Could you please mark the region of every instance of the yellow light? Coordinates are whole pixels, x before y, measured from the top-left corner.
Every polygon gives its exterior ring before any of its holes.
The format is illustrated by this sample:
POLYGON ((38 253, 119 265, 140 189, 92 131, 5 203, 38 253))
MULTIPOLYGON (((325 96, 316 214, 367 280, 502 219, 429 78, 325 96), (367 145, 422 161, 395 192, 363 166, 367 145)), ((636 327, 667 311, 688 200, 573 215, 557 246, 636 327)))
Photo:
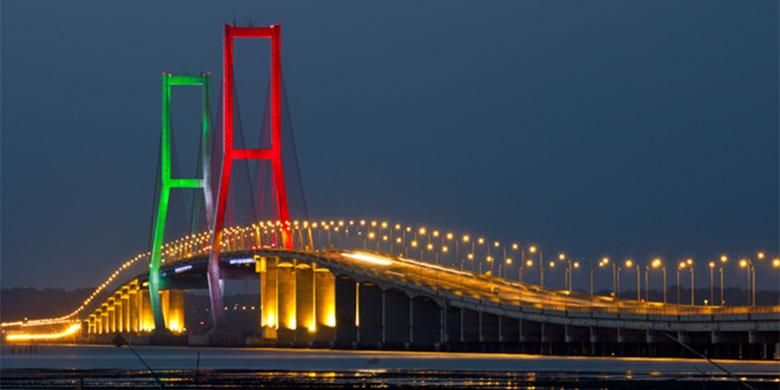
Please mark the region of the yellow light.
POLYGON ((48 340, 52 340, 64 338, 75 334, 80 331, 82 325, 78 324, 72 324, 65 330, 61 332, 45 333, 26 333, 8 334, 6 337, 6 341, 12 342, 19 341, 48 340))
POLYGON ((474 255, 471 253, 470 252, 467 256, 468 261, 469 260, 473 260, 474 259, 474 255))
POLYGON ((630 268, 631 267, 633 266, 633 260, 631 259, 627 259, 625 262, 625 266, 630 268))
POLYGON ((780 258, 775 258, 772 260, 772 264, 774 268, 780 268, 780 258))
POLYGON ((512 260, 511 258, 507 258, 505 261, 507 265, 511 265, 512 264, 512 260))
POLYGON ((370 239, 374 239, 375 237, 375 233, 373 232, 369 232, 368 237, 370 239))
POLYGON ((454 236, 453 233, 448 233, 447 232, 446 237, 448 240, 452 240, 454 236))
POLYGON ((468 235, 464 235, 462 238, 463 242, 467 242, 466 243, 470 241, 470 237, 468 235))
POLYGON ((526 266, 530 267, 533 266, 533 261, 531 260, 527 260, 526 262, 526 266))
POLYGON ((388 223, 383 221, 382 223, 381 221, 381 226, 382 228, 386 228, 388 227, 388 223))
POLYGON ((607 264, 609 264, 610 259, 607 257, 603 257, 601 261, 606 265, 607 264))
POLYGON ((749 262, 745 259, 741 259, 739 262, 739 264, 740 268, 744 268, 747 267, 748 263, 749 262))
POLYGON ((442 248, 442 252, 446 253, 448 252, 448 248, 447 246, 443 246, 442 248))
POLYGON ((662 266, 662 262, 660 258, 656 258, 652 260, 651 266, 654 268, 658 268, 662 266))
POLYGON ((499 247, 500 246, 500 242, 496 241, 495 240, 494 245, 495 247, 499 247))
POLYGON ((491 256, 487 256, 486 260, 489 262, 492 262, 493 261, 493 257, 491 256))
POLYGON ((411 241, 412 248, 413 247, 417 247, 418 243, 416 240, 415 240, 411 241))
POLYGON ((566 255, 564 253, 560 253, 558 257, 560 261, 561 260, 565 260, 566 259, 566 255))
POLYGON ((720 258, 721 263, 726 263, 728 259, 729 258, 725 255, 721 255, 720 258))
POLYGON ((515 250, 516 250, 520 247, 519 246, 517 243, 513 243, 512 245, 512 249, 515 250))
POLYGON ((478 244, 484 244, 484 240, 485 242, 484 238, 478 238, 478 244))
POLYGON ((400 224, 396 224, 394 228, 396 229, 394 230, 401 230, 401 226, 400 224))
POLYGON ((359 252, 350 253, 346 252, 342 252, 342 256, 352 259, 372 264, 383 266, 388 266, 393 264, 392 260, 388 258, 367 253, 359 252))
POLYGON ((550 263, 549 261, 549 267, 551 268, 555 268, 555 263, 551 261, 550 263))
POLYGON ((438 232, 440 231, 434 230, 433 233, 433 237, 438 237, 440 233, 438 232))
POLYGON ((529 252, 532 253, 536 253, 537 249, 538 248, 534 245, 531 245, 529 248, 529 252))
POLYGON ((709 265, 709 268, 715 268, 715 263, 714 261, 710 261, 708 265, 709 265))
POLYGON ((422 235, 426 234, 426 230, 427 231, 425 227, 421 227, 418 232, 422 235))
POLYGON ((401 243, 402 241, 403 240, 399 237, 397 238, 396 239, 396 243, 401 243))
POLYGON ((573 265, 575 267, 573 268, 578 268, 580 267, 580 263, 575 261, 573 265))
POLYGON ((759 252, 757 253, 757 257, 759 260, 763 260, 765 257, 765 253, 763 252, 759 252))
POLYGON ((428 245, 427 243, 427 249, 429 250, 433 250, 433 245, 429 243, 428 245))

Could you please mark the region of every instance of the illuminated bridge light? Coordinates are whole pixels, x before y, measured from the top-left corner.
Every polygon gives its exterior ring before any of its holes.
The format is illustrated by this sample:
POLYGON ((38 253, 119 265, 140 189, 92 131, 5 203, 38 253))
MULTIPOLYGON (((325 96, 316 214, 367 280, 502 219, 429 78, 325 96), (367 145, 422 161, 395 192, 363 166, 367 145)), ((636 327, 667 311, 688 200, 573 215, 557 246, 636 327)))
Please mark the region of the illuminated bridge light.
POLYGON ((242 264, 248 264, 256 262, 254 258, 238 258, 236 259, 231 259, 229 262, 229 264, 233 265, 242 264))
POLYGON ((55 340, 64 338, 77 334, 81 329, 81 324, 71 324, 65 331, 50 333, 20 333, 10 334, 6 336, 6 341, 12 342, 42 340, 55 340))
POLYGON ((345 252, 340 254, 348 258, 372 264, 383 266, 388 266, 393 264, 392 260, 388 258, 367 253, 361 252, 355 252, 353 253, 345 252))

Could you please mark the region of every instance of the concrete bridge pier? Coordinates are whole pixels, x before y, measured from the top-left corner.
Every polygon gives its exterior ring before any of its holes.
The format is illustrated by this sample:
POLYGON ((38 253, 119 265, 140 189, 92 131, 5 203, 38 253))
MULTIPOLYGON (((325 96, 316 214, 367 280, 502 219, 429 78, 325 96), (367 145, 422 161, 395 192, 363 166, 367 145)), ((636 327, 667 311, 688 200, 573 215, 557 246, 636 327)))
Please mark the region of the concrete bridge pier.
POLYGON ((348 276, 344 275, 339 275, 335 280, 335 294, 336 336, 334 342, 334 346, 339 347, 352 347, 357 340, 357 324, 359 321, 357 309, 358 301, 358 293, 359 285, 355 280, 348 276))
POLYGON ((474 351, 478 350, 479 343, 481 340, 481 322, 479 312, 466 308, 460 308, 460 340, 462 344, 462 349, 465 351, 474 351))
POLYGON ((108 300, 108 326, 107 333, 116 333, 116 311, 115 298, 111 296, 108 300))
POLYGON ((498 315, 481 311, 478 314, 480 335, 479 333, 480 350, 484 352, 490 351, 494 352, 498 350, 497 346, 500 340, 500 324, 498 315))
POLYGON ((277 278, 276 276, 277 292, 278 296, 276 300, 278 314, 277 333, 277 345, 290 346, 294 344, 295 340, 295 332, 297 327, 296 298, 296 270, 294 264, 289 262, 279 262, 276 268, 277 278))
POLYGON ((260 309, 260 326, 263 338, 269 340, 277 340, 277 335, 278 317, 277 308, 278 292, 277 265, 280 260, 276 257, 262 257, 256 263, 256 270, 260 275, 260 309))
POLYGON ((441 327, 442 321, 442 310, 440 305, 431 298, 423 296, 417 296, 410 300, 410 320, 411 324, 410 341, 410 348, 421 349, 432 349, 439 348, 442 342, 442 331, 441 327))
POLYGON ((124 308, 122 298, 122 294, 121 290, 116 293, 115 298, 114 304, 115 312, 115 333, 120 333, 124 332, 124 319, 125 321, 124 312, 124 308))
POLYGON ((410 344, 411 324, 411 314, 410 305, 411 301, 407 294, 397 289, 382 290, 382 344, 383 348, 399 349, 404 348, 408 348, 410 344))
POLYGON ((315 318, 317 327, 313 343, 317 345, 328 345, 335 339, 336 333, 336 329, 335 276, 327 268, 314 267, 314 280, 315 318))
POLYGON ((504 316, 500 316, 499 319, 500 334, 499 334, 502 347, 501 352, 516 352, 521 336, 521 331, 520 324, 521 320, 504 316))
POLYGON ((383 293, 380 287, 371 282, 363 282, 359 284, 358 297, 358 309, 356 346, 360 348, 381 348, 382 345, 384 329, 383 324, 383 293))
POLYGON ((294 274, 295 280, 295 301, 296 323, 294 339, 296 346, 310 346, 313 341, 317 328, 315 308, 315 282, 314 273, 310 265, 304 263, 300 263, 295 266, 294 274))

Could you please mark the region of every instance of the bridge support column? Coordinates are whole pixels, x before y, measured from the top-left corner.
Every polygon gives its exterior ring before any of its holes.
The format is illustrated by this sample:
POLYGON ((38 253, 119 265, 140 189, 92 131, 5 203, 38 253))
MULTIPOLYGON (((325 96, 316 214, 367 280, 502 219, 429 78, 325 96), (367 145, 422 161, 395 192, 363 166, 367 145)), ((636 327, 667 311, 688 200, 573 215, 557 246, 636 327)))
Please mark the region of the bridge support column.
POLYGON ((115 305, 114 298, 112 297, 108 299, 108 308, 107 306, 108 314, 108 324, 106 333, 110 334, 116 332, 116 319, 115 305))
POLYGON ((277 343, 282 342, 291 343, 295 341, 295 332, 297 328, 296 305, 296 271, 294 265, 288 262, 280 262, 277 266, 276 272, 277 276, 277 304, 278 312, 277 343))
POLYGON ((139 314, 140 316, 139 321, 140 331, 147 332, 154 330, 154 319, 152 311, 149 290, 140 290, 139 295, 139 314))
POLYGON ((336 344, 343 346, 352 345, 357 339, 357 298, 357 291, 358 285, 355 280, 347 276, 342 275, 335 278, 336 328, 336 344))
POLYGON ((317 326, 317 331, 315 337, 315 341, 320 342, 331 342, 335 340, 336 317, 335 288, 335 277, 328 269, 315 267, 314 269, 315 299, 315 315, 317 326))
POLYGON ((121 289, 115 296, 114 305, 115 317, 115 325, 114 323, 116 333, 120 333, 124 331, 124 312, 121 289))
POLYGON ((129 318, 129 331, 135 333, 139 331, 139 315, 138 311, 139 307, 138 301, 139 297, 139 292, 137 286, 134 286, 129 289, 128 294, 129 318))
POLYGON ((361 346, 375 348, 381 345, 383 337, 383 327, 382 290, 375 284, 371 282, 359 283, 358 300, 358 321, 357 336, 358 342, 361 346))
POLYGON ((88 321, 87 334, 92 335, 96 333, 95 329, 96 323, 96 316, 94 313, 89 316, 88 321))
POLYGON ((500 333, 500 339, 502 343, 518 343, 520 338, 520 320, 510 317, 503 316, 499 317, 500 333))
POLYGON ((185 290, 160 290, 160 299, 164 316, 165 329, 175 333, 180 333, 185 330, 184 313, 185 290))
POLYGON ((455 344, 461 344, 462 342, 461 333, 462 335, 461 326, 461 312, 460 308, 447 305, 446 309, 447 313, 446 318, 446 342, 451 350, 455 344))
POLYGON ((479 312, 470 309, 462 308, 460 310, 460 324, 461 334, 460 338, 463 343, 477 342, 481 341, 480 322, 479 312))
POLYGON ((417 348, 429 349, 433 347, 438 347, 442 341, 441 338, 441 308, 439 304, 430 298, 422 296, 418 296, 410 300, 410 316, 411 328, 410 343, 417 348))
POLYGON ((499 326, 499 319, 497 315, 480 311, 479 316, 480 324, 479 328, 480 332, 479 340, 483 343, 482 347, 483 351, 487 348, 485 343, 497 343, 499 340, 500 331, 499 326))
POLYGON ((129 288, 125 287, 123 290, 121 299, 122 315, 122 332, 131 332, 131 318, 130 314, 131 310, 129 288))
POLYGON ((383 322, 382 327, 383 331, 382 340, 383 345, 392 348, 398 348, 406 346, 410 341, 409 336, 411 331, 410 302, 409 296, 405 293, 396 289, 389 289, 382 292, 383 298, 383 314, 382 318, 383 322))
POLYGON ((315 282, 314 273, 311 266, 307 264, 298 264, 295 271, 296 283, 296 332, 295 339, 296 343, 308 345, 312 341, 317 330, 315 307, 315 282))
POLYGON ((278 290, 277 267, 279 259, 276 257, 262 257, 256 265, 256 269, 260 274, 261 301, 260 320, 260 324, 263 334, 263 338, 273 340, 277 339, 278 334, 277 330, 278 326, 278 290))
POLYGON ((104 302, 101 306, 101 310, 100 325, 99 334, 106 334, 110 333, 109 326, 108 308, 108 304, 104 302))

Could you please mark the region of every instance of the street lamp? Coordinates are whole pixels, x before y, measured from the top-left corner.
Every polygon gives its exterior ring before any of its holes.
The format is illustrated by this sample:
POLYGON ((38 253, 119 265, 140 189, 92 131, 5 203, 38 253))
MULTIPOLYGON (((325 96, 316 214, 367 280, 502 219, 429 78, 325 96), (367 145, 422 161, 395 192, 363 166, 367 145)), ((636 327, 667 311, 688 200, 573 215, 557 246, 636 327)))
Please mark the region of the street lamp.
POLYGON ((677 286, 678 303, 679 305, 680 291, 680 272, 687 269, 690 273, 691 304, 692 306, 695 305, 695 292, 694 285, 695 287, 694 270, 694 263, 692 258, 689 258, 684 261, 680 262, 677 273, 677 278, 678 288, 677 286))
POLYGON ((641 301, 641 283, 640 278, 641 278, 640 274, 641 270, 639 265, 634 263, 635 262, 631 259, 626 259, 628 260, 625 260, 624 264, 627 270, 629 270, 634 267, 636 267, 636 284, 635 284, 637 296, 637 301, 641 301))
POLYGON ((569 291, 573 291, 573 271, 580 268, 580 263, 579 261, 575 261, 570 263, 569 275, 569 291))
POLYGON ((728 260, 728 257, 725 255, 721 255, 720 258, 720 264, 719 268, 720 278, 720 305, 723 306, 725 305, 724 286, 724 267, 728 260))
POLYGON ((751 260, 744 258, 739 260, 739 267, 746 269, 747 283, 747 295, 748 305, 755 305, 755 284, 750 282, 755 279, 755 269, 751 260))
POLYGON ((661 268, 663 273, 663 302, 667 304, 667 273, 665 265, 660 258, 655 258, 651 263, 651 268, 656 269, 661 268))
POLYGON ((711 304, 714 303, 714 270, 717 264, 713 261, 709 261, 708 265, 709 269, 709 274, 710 278, 709 282, 710 288, 710 299, 709 301, 711 304))
MULTIPOLYGON (((616 271, 616 267, 614 263, 611 264, 612 293, 615 296, 617 296, 617 286, 616 271)), ((599 262, 598 264, 599 268, 603 268, 611 266, 610 265, 610 259, 607 257, 603 257, 599 262)))

